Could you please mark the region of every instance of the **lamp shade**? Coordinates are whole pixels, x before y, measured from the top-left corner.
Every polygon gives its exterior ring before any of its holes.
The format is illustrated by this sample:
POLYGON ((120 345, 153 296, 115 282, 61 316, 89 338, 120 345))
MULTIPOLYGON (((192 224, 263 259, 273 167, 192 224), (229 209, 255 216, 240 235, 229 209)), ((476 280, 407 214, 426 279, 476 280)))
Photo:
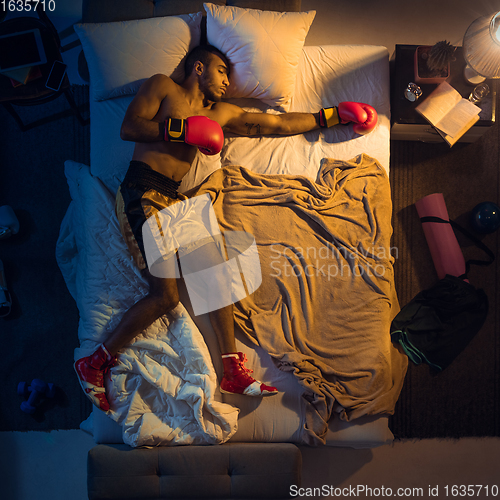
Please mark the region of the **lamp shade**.
POLYGON ((469 26, 464 36, 463 43, 463 52, 467 65, 471 68, 478 74, 486 78, 500 78, 500 11, 491 15, 478 18, 469 26))

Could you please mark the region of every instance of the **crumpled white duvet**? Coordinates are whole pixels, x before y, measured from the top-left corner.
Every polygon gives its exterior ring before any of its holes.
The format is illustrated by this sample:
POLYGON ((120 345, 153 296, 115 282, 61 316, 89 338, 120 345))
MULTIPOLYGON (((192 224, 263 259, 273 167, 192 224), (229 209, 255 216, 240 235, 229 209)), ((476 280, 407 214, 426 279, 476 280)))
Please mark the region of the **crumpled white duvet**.
MULTIPOLYGON (((110 371, 110 377, 105 379, 111 409, 108 415, 123 426, 123 441, 133 447, 190 444, 220 444, 231 438, 237 429, 238 409, 213 399, 218 383, 209 352, 201 333, 181 303, 177 308, 155 322, 119 353, 118 362, 110 371)), ((56 258, 69 290, 76 301, 80 314, 79 333, 80 347, 75 350, 75 360, 92 353, 98 345, 104 341, 127 309, 147 292, 146 283, 135 266, 120 233, 114 210, 114 197, 100 181, 91 175, 89 167, 72 161, 67 161, 64 166, 72 200, 62 224, 56 250, 56 258)))

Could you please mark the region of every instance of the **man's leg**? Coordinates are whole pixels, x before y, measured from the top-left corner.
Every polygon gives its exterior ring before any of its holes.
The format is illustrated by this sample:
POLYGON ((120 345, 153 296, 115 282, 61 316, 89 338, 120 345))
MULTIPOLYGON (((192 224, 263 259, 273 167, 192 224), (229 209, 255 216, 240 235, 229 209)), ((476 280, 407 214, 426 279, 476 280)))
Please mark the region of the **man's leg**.
MULTIPOLYGON (((233 303, 222 307, 221 308, 219 298, 223 295, 227 296, 231 289, 231 279, 230 275, 222 270, 217 271, 214 269, 213 273, 208 273, 210 277, 205 276, 199 278, 200 287, 198 292, 208 296, 210 294, 210 301, 207 300, 214 309, 208 312, 211 324, 216 334, 219 346, 222 353, 231 352, 235 352, 236 348, 234 336, 234 328, 233 303)), ((214 268, 219 265, 224 264, 225 260, 222 256, 219 249, 215 243, 209 243, 180 258, 180 266, 183 279, 187 275, 214 268)), ((187 282, 187 288, 189 293, 189 282, 187 282)))
POLYGON ((209 312, 209 316, 211 324, 217 336, 219 346, 222 353, 232 352, 236 352, 236 347, 234 333, 234 323, 233 304, 231 304, 222 308, 209 312))
POLYGON ((149 285, 149 294, 136 303, 125 313, 120 322, 109 338, 105 343, 106 348, 111 356, 115 356, 122 347, 128 344, 139 334, 160 317, 175 308, 179 302, 179 297, 176 278, 158 278, 151 275, 147 269, 144 272, 149 285))
POLYGON ((104 376, 110 367, 114 365, 117 353, 121 348, 129 343, 140 333, 160 317, 175 308, 179 302, 179 298, 176 280, 175 278, 163 279, 154 277, 145 269, 145 275, 149 284, 149 294, 137 302, 125 313, 120 322, 107 341, 100 346, 92 355, 76 361, 74 366, 82 388, 93 404, 105 411, 109 411, 109 403, 105 395, 104 376))
POLYGON ((220 387, 222 393, 242 394, 254 396, 264 396, 277 394, 277 389, 259 382, 249 375, 251 371, 244 367, 245 355, 237 351, 234 333, 234 323, 233 304, 219 307, 217 298, 222 297, 226 299, 231 296, 232 281, 231 274, 224 265, 225 261, 215 243, 210 243, 181 258, 181 267, 183 275, 194 273, 219 266, 213 273, 209 273, 210 277, 206 283, 205 293, 212 296, 211 302, 215 308, 209 312, 210 322, 216 334, 223 361, 224 372, 220 387))

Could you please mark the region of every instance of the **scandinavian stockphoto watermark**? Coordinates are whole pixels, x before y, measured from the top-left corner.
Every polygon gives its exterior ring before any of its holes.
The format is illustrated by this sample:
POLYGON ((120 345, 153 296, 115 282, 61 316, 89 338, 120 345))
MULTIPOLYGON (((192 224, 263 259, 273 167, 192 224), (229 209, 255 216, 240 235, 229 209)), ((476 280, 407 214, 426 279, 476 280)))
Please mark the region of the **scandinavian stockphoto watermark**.
POLYGON ((210 195, 206 194, 180 201, 163 209, 147 220, 143 227, 143 240, 148 268, 152 275, 161 278, 179 278, 182 273, 195 315, 211 312, 240 301, 258 289, 262 281, 261 269, 258 251, 254 237, 247 232, 229 231, 221 233, 212 204, 210 195))
POLYGON ((336 245, 328 242, 324 245, 304 248, 299 246, 291 247, 275 244, 271 245, 271 256, 270 265, 272 277, 299 277, 310 278, 314 276, 326 278, 328 281, 339 277, 350 276, 358 277, 362 276, 383 277, 390 267, 389 263, 398 258, 398 249, 394 247, 373 246, 365 248, 360 246, 353 252, 341 244, 336 245))

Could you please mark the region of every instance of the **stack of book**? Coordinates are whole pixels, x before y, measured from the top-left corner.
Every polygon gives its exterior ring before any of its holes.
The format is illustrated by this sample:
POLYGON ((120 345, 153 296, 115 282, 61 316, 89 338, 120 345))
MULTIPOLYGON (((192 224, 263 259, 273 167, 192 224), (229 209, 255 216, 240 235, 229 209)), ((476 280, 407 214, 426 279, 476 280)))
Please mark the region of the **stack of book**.
POLYGON ((18 87, 36 79, 40 78, 42 75, 41 71, 38 65, 16 69, 7 71, 1 71, 0 73, 5 76, 9 78, 13 86, 14 87, 18 87))

